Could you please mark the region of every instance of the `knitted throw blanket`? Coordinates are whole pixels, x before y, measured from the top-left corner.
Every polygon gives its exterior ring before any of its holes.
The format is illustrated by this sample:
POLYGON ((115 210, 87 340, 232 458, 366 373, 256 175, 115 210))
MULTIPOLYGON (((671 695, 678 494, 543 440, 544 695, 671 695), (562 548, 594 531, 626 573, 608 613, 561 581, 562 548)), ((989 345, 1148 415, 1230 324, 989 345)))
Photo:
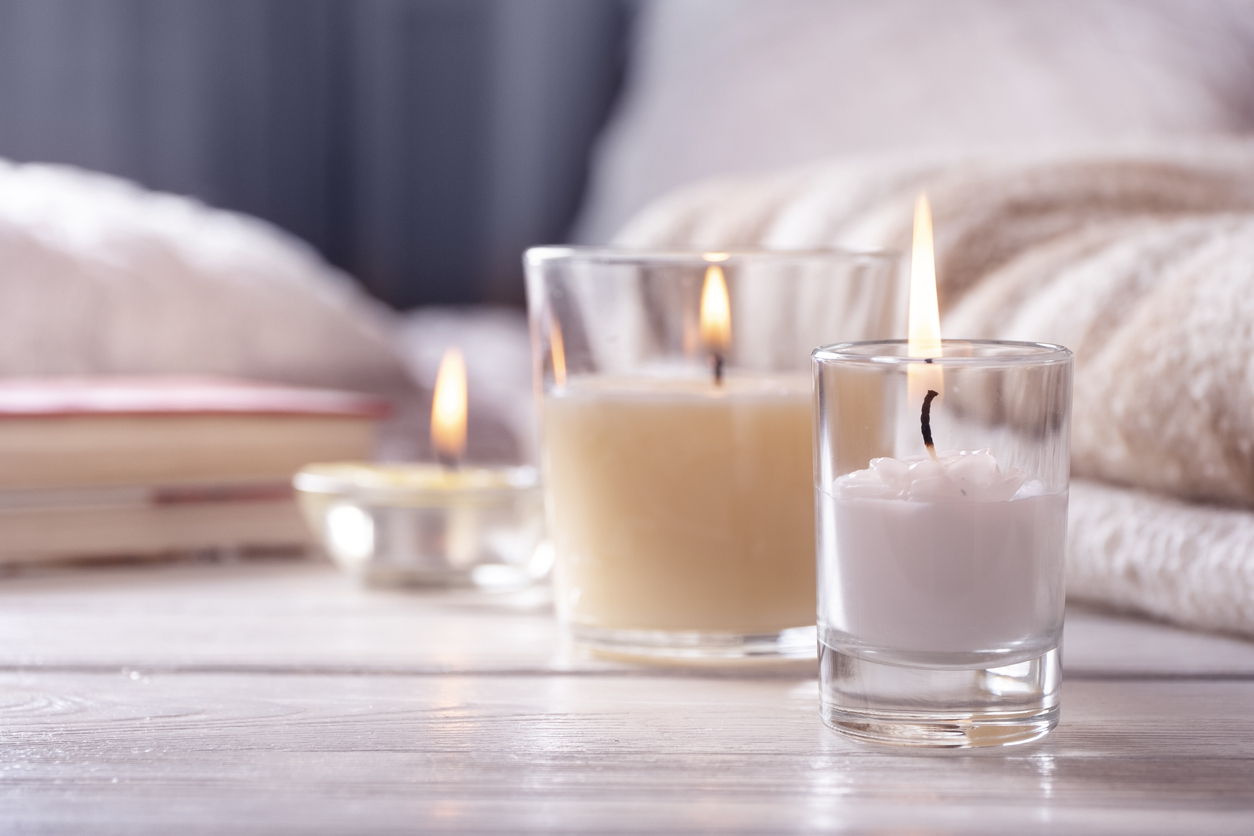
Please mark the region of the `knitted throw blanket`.
POLYGON ((622 231, 617 242, 636 246, 908 248, 914 196, 925 189, 934 207, 939 291, 947 335, 1060 342, 1076 353, 1068 595, 1197 627, 1254 634, 1254 141, 1200 141, 1084 152, 944 159, 905 158, 847 161, 762 177, 729 179, 692 186, 648 208, 622 231))

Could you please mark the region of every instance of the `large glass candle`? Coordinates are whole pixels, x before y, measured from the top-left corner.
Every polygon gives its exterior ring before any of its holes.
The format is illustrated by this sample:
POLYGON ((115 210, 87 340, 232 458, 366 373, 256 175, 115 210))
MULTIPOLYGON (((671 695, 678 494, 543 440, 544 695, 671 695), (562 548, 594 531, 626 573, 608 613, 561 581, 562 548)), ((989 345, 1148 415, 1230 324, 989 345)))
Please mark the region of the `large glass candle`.
POLYGON ((812 487, 812 383, 807 373, 808 351, 828 334, 869 336, 894 331, 903 299, 894 257, 840 252, 790 253, 678 253, 542 248, 527 253, 528 295, 542 414, 542 457, 547 509, 556 556, 554 576, 557 611, 577 642, 603 652, 659 659, 721 659, 814 655, 814 509, 812 487))

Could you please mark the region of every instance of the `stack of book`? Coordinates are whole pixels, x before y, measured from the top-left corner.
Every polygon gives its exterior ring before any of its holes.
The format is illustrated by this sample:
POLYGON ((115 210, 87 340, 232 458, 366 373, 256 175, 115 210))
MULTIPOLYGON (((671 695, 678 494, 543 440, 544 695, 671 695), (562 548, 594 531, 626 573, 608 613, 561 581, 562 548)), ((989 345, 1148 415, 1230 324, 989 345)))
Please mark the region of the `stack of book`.
POLYGON ((371 455, 376 424, 387 413, 386 401, 354 393, 293 387, 222 378, 89 378, 0 379, 0 563, 53 559, 144 555, 212 550, 260 550, 298 548, 312 541, 292 498, 291 477, 309 462, 368 459, 371 455))

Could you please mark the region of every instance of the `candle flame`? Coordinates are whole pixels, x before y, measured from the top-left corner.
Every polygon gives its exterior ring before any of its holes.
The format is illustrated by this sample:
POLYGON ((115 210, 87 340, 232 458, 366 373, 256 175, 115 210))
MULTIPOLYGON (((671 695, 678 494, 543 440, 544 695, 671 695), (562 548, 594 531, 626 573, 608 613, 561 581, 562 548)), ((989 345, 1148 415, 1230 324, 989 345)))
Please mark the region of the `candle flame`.
POLYGON ((920 193, 915 206, 909 306, 908 346, 910 357, 941 357, 941 342, 931 213, 926 194, 920 193))
MULTIPOLYGON (((908 333, 908 355, 912 357, 933 358, 942 356, 931 211, 926 194, 920 193, 915 204, 910 286, 908 333)), ((907 389, 909 402, 913 405, 921 404, 928 391, 933 390, 943 395, 943 372, 939 366, 912 364, 907 369, 907 389)))
POLYGON ((560 328, 555 320, 550 324, 550 349, 555 386, 560 387, 566 386, 566 366, 564 346, 560 328))
POLYGON ((431 440, 438 457, 443 461, 456 463, 461 457, 466 445, 467 409, 467 385, 465 364, 461 351, 455 347, 449 347, 444 353, 437 375, 434 392, 431 427, 431 440))
POLYGON ((729 348, 731 340, 731 321, 729 295, 722 268, 717 265, 711 265, 706 272, 701 297, 699 318, 701 338, 711 352, 720 355, 729 348))

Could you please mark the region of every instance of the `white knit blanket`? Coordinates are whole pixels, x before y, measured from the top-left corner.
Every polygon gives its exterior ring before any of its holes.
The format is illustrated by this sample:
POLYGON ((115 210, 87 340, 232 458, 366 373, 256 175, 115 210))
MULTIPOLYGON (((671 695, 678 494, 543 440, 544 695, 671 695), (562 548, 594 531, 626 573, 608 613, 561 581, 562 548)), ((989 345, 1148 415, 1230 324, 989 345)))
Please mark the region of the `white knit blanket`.
POLYGON ((905 248, 910 240, 912 200, 926 189, 934 210, 943 330, 951 335, 1065 343, 1076 352, 1071 518, 1068 561, 1068 595, 1204 628, 1254 634, 1254 285, 1254 142, 1209 141, 1076 152, 953 159, 908 158, 847 161, 774 175, 702 183, 657 202, 626 226, 617 240, 633 245, 814 247, 828 245, 905 248))

